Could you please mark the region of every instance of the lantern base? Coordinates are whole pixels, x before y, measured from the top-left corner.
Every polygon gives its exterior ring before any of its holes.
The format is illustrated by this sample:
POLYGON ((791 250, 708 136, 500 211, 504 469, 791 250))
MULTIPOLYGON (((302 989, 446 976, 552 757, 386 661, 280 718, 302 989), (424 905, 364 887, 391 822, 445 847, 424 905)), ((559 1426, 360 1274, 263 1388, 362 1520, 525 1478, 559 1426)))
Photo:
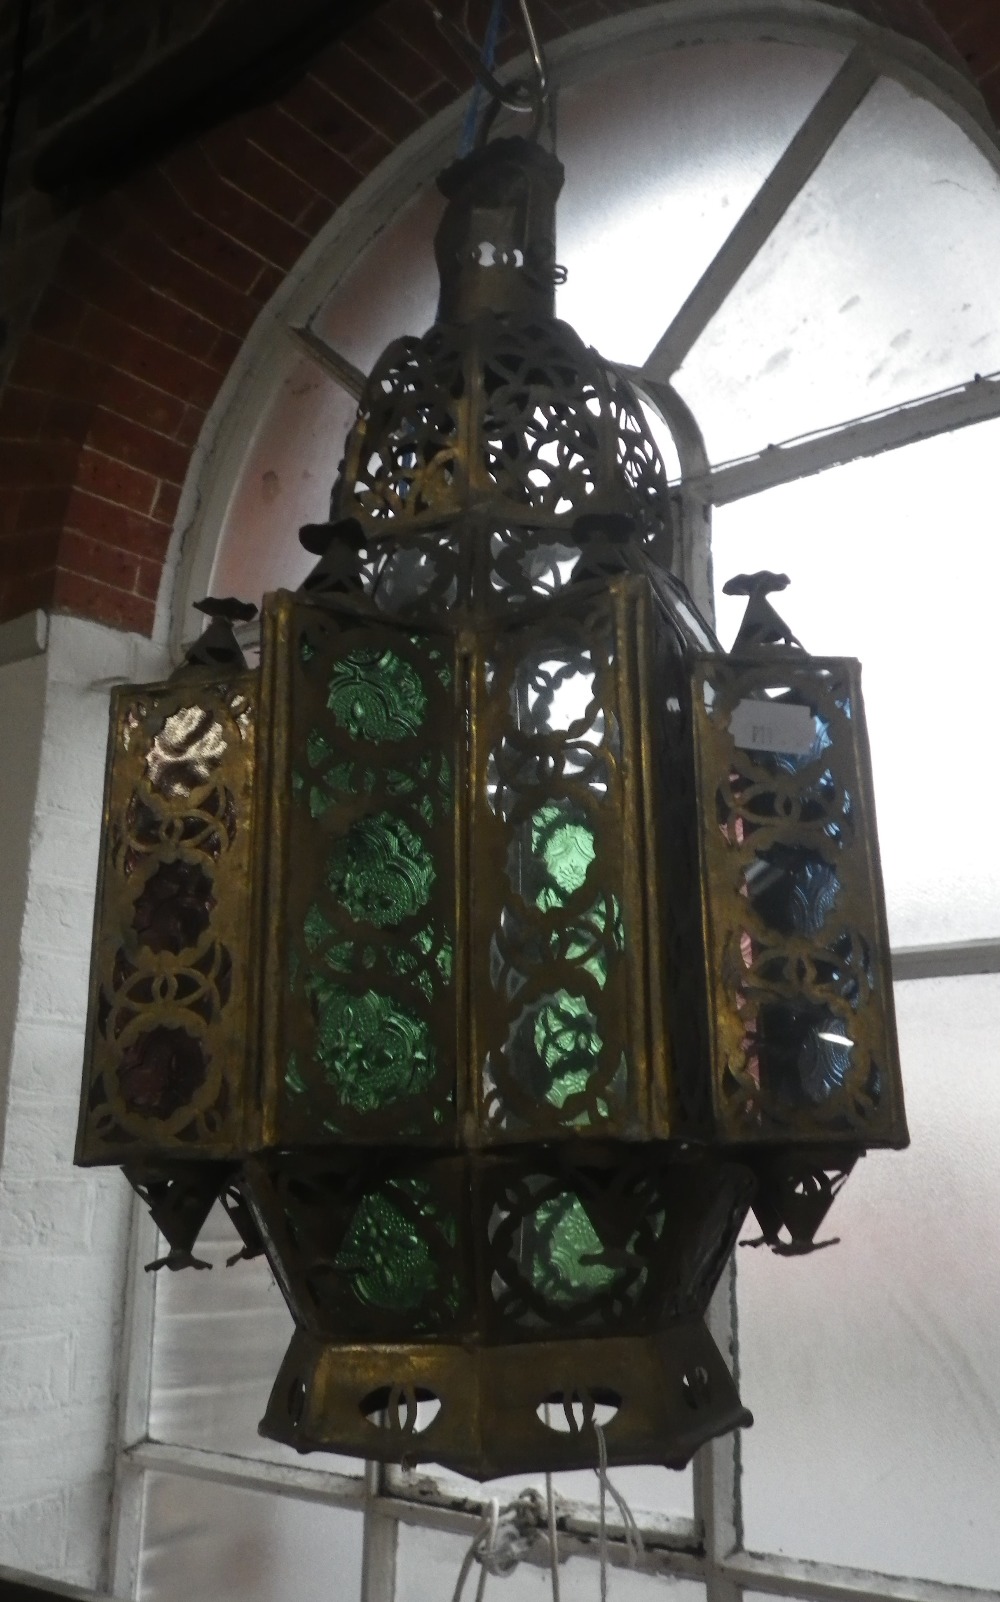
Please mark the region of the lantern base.
POLYGON ((694 1316, 649 1336, 562 1340, 494 1347, 434 1344, 356 1345, 327 1343, 299 1328, 295 1333, 274 1386, 259 1433, 305 1452, 319 1450, 409 1465, 433 1461, 480 1481, 511 1474, 595 1467, 599 1457, 594 1422, 605 1426, 608 1463, 686 1466, 697 1449, 713 1437, 753 1423, 741 1402, 725 1362, 701 1319, 694 1316))

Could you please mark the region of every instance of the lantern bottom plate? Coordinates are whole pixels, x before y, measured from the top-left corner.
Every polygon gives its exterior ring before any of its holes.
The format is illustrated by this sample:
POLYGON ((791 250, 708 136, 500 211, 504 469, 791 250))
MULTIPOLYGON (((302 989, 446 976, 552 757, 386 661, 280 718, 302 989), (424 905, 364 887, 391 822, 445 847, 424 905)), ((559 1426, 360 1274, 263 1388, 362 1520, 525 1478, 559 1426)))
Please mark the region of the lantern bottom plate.
POLYGON ((271 1394, 259 1433, 305 1452, 320 1450, 409 1465, 432 1461, 480 1481, 511 1474, 596 1467, 599 1451, 593 1422, 603 1422, 609 1463, 685 1466, 699 1447, 716 1436, 752 1424, 724 1360, 701 1318, 689 1318, 649 1336, 562 1340, 489 1347, 430 1344, 355 1345, 327 1343, 300 1329, 294 1335, 271 1394))

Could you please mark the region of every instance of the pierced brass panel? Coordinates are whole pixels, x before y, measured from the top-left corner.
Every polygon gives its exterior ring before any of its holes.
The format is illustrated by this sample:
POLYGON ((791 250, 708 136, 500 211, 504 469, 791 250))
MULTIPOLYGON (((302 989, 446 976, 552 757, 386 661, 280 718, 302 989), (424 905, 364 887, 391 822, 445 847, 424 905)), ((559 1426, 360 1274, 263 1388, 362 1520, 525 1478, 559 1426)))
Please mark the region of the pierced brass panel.
MULTIPOLYGON (((485 547, 492 532, 570 528, 574 516, 614 513, 630 515, 646 542, 664 544, 663 530, 669 519, 665 469, 630 386, 563 321, 540 315, 525 322, 487 312, 466 323, 436 324, 425 337, 397 339, 382 355, 366 384, 356 422, 347 441, 343 473, 334 490, 333 516, 358 518, 368 535, 405 542, 427 530, 439 535, 451 522, 481 508, 486 514, 485 547)), ((459 600, 470 599, 459 570, 465 539, 439 556, 459 584, 459 600)), ((525 588, 525 579, 511 572, 514 588, 525 588)))
POLYGON ((347 606, 311 603, 279 591, 265 608, 265 653, 274 675, 267 688, 269 747, 265 782, 271 806, 263 849, 268 890, 262 951, 267 1143, 454 1143, 456 1114, 455 854, 459 692, 454 639, 446 630, 399 626, 347 606))
POLYGON ((648 1333, 705 1308, 750 1203, 753 1175, 743 1165, 678 1156, 666 1145, 577 1150, 535 1148, 494 1155, 448 1156, 347 1152, 268 1154, 247 1161, 241 1183, 297 1324, 328 1342, 457 1341, 488 1345, 648 1333))
POLYGON ((733 1141, 787 1141, 901 1146, 907 1143, 896 1041, 887 932, 874 826, 874 807, 858 664, 850 660, 806 658, 792 651, 744 658, 702 659, 695 668, 693 698, 713 1053, 715 1113, 721 1137, 733 1141))
POLYGON ((610 1464, 650 1463, 682 1468, 708 1439, 751 1423, 725 1362, 700 1319, 692 1317, 652 1336, 533 1344, 475 1350, 464 1346, 393 1344, 374 1346, 326 1344, 302 1330, 296 1331, 277 1377, 260 1431, 301 1451, 324 1450, 389 1462, 437 1462, 478 1480, 519 1473, 597 1467, 598 1448, 593 1421, 603 1422, 610 1464))
POLYGON ((746 1166, 686 1156, 662 1144, 570 1152, 565 1147, 443 1157, 339 1152, 262 1155, 246 1163, 240 1184, 298 1327, 271 1398, 261 1432, 305 1450, 327 1449, 398 1461, 436 1460, 480 1478, 527 1468, 580 1466, 595 1459, 594 1406, 609 1416, 608 1445, 612 1461, 684 1462, 698 1445, 720 1431, 748 1422, 725 1366, 700 1321, 747 1211, 754 1180, 746 1166))
POLYGON ((258 695, 256 676, 244 672, 220 677, 190 675, 178 681, 119 689, 112 698, 102 854, 96 905, 91 989, 77 1162, 103 1163, 151 1156, 228 1157, 241 1149, 247 1138, 249 1088, 245 1068, 250 976, 249 949, 254 766, 258 695))
POLYGON ((589 585, 523 622, 485 631, 475 664, 472 719, 475 783, 470 864, 474 1040, 480 1141, 488 1143, 578 1137, 649 1137, 649 1061, 648 940, 644 903, 647 845, 642 832, 642 750, 638 724, 634 667, 635 601, 644 581, 616 580, 610 587, 589 585))

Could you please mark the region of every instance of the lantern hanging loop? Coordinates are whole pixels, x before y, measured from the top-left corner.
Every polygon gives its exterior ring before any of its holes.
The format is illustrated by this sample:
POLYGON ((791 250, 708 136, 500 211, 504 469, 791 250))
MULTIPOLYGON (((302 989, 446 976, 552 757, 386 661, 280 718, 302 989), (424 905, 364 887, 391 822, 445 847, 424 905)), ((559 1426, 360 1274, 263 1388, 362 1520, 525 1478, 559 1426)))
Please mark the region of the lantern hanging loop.
POLYGON ((428 0, 432 14, 439 28, 470 65, 478 80, 489 93, 497 106, 518 113, 532 113, 538 121, 549 96, 549 84, 546 60, 532 17, 528 0, 518 0, 534 68, 534 83, 516 80, 506 85, 502 84, 486 64, 475 44, 465 31, 443 14, 433 0, 428 0))

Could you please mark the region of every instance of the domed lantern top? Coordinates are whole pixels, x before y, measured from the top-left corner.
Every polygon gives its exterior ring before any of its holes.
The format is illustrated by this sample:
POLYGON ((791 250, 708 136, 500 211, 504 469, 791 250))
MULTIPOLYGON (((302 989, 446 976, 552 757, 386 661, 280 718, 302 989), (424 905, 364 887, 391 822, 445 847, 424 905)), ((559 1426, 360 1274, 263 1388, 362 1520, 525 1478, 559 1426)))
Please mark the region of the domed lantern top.
POLYGON ((438 320, 426 336, 393 341, 366 382, 332 501, 331 528, 309 530, 310 549, 340 542, 334 563, 342 573, 344 540, 367 551, 367 587, 386 612, 416 603, 494 611, 565 586, 585 555, 588 571, 641 566, 643 551, 666 571, 671 551, 666 473, 636 397, 623 377, 554 315, 554 289, 562 271, 555 265, 554 208, 563 177, 560 162, 527 140, 510 138, 487 145, 446 171, 439 184, 449 201, 435 241, 442 283, 438 320))

